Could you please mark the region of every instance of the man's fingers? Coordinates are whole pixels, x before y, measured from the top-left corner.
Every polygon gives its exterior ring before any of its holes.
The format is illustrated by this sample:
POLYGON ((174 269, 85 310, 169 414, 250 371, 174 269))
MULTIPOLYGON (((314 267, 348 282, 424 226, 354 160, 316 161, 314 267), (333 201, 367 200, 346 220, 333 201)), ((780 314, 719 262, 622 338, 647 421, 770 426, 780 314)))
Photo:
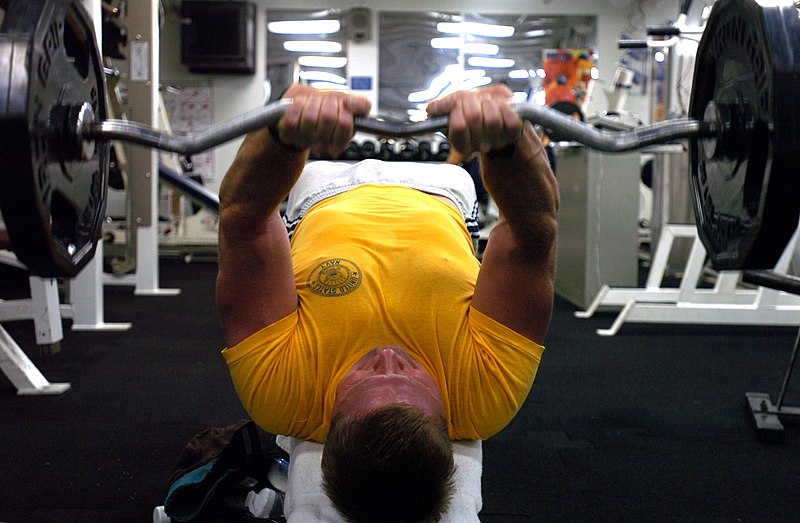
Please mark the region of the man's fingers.
POLYGON ((446 97, 434 100, 428 103, 427 110, 428 115, 432 117, 438 116, 447 115, 453 111, 457 103, 461 97, 461 93, 455 93, 446 97))
POLYGON ((341 102, 335 97, 322 97, 321 100, 318 120, 314 135, 311 138, 315 140, 331 140, 334 133, 339 122, 339 117, 341 110, 341 102))
POLYGON ((508 103, 502 103, 499 107, 502 117, 504 123, 504 127, 507 133, 515 142, 523 133, 524 121, 514 108, 508 103))
MULTIPOLYGON (((337 113, 330 138, 329 142, 322 145, 327 145, 326 149, 323 153, 337 155, 343 151, 347 146, 352 138, 354 133, 353 113, 351 108, 348 107, 348 98, 341 102, 336 104, 337 113)), ((371 104, 367 100, 367 107, 371 104)))
POLYGON ((481 150, 485 136, 483 125, 483 114, 480 99, 471 93, 469 96, 462 96, 461 105, 466 125, 469 132, 469 140, 468 144, 469 150, 463 152, 469 152, 481 150))
POLYGON ((466 155, 472 152, 471 145, 471 134, 463 109, 462 103, 455 104, 455 102, 449 112, 449 126, 447 135, 449 143, 457 150, 466 155))
POLYGON ((288 108, 279 122, 279 127, 281 130, 296 127, 300 121, 307 96, 302 94, 299 94, 292 98, 292 103, 288 108))
MULTIPOLYGON (((448 139, 454 148, 466 155, 476 151, 485 152, 505 146, 517 140, 522 133, 523 121, 508 103, 511 94, 507 86, 493 86, 475 91, 461 91, 428 103, 428 115, 433 116, 447 115, 449 119, 448 139)), ((352 138, 354 130, 353 118, 357 116, 368 116, 371 109, 371 102, 365 97, 351 94, 335 93, 323 93, 303 86, 287 91, 287 96, 294 98, 294 102, 287 110, 278 126, 280 136, 288 144, 303 147, 310 147, 316 152, 334 154, 342 152, 352 138)))
POLYGON ((371 108, 371 102, 364 97, 339 93, 325 93, 321 98, 318 121, 311 134, 305 136, 313 152, 323 156, 335 156, 341 153, 348 145, 354 133, 354 124, 353 120, 356 115, 363 116, 368 115, 371 108))
POLYGON ((504 123, 502 114, 497 101, 488 95, 481 98, 481 104, 483 124, 483 130, 481 144, 481 152, 487 152, 495 148, 505 140, 504 131, 504 123))
POLYGON ((322 98, 317 95, 312 95, 307 98, 303 108, 303 113, 299 122, 297 138, 303 141, 313 140, 317 129, 319 125, 320 112, 322 104, 322 98))
POLYGON ((507 86, 497 85, 473 91, 461 91, 428 103, 428 116, 449 115, 448 138, 452 146, 462 153, 467 155, 473 152, 486 152, 503 147, 516 141, 522 133, 522 120, 516 112, 509 104, 511 93, 507 86))
POLYGON ((371 101, 365 97, 356 95, 347 95, 344 101, 345 107, 355 116, 363 117, 364 116, 368 116, 371 110, 371 101))

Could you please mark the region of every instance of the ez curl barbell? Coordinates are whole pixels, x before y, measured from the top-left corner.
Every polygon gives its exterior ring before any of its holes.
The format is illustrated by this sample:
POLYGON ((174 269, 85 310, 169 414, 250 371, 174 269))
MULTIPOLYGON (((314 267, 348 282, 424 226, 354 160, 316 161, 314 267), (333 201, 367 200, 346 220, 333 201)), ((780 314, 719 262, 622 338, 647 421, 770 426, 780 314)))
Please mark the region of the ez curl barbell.
MULTIPOLYGON (((94 255, 104 216, 109 166, 109 142, 118 140, 187 155, 207 150, 254 130, 277 123, 290 102, 278 101, 197 133, 173 135, 130 121, 108 119, 104 69, 90 20, 79 0, 10 0, 0 30, 0 131, 5 151, 0 154, 0 207, 16 255, 33 273, 43 276, 75 276, 94 255)), ((531 104, 513 105, 522 118, 596 150, 615 153, 682 139, 689 140, 693 200, 699 235, 716 269, 771 269, 796 228, 800 214, 800 153, 800 105, 793 103, 800 78, 800 20, 794 6, 763 6, 752 0, 719 0, 714 6, 697 53, 689 117, 617 132, 602 131, 554 110, 531 104)), ((370 118, 356 118, 355 130, 381 136, 410 137, 448 130, 446 116, 417 123, 397 124, 370 118)))

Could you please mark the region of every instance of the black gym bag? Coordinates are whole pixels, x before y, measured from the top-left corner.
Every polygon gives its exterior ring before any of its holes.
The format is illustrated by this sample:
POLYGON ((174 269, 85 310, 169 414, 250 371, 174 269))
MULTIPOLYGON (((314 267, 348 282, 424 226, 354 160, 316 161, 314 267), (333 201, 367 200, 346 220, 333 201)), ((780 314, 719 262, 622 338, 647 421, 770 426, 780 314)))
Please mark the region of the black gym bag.
POLYGON ((168 491, 164 505, 165 512, 173 521, 210 523, 217 521, 282 523, 286 521, 281 512, 267 519, 254 517, 245 506, 245 497, 249 491, 260 492, 264 487, 280 491, 268 481, 269 470, 279 458, 288 461, 289 455, 277 445, 275 435, 259 430, 251 420, 240 420, 225 427, 215 427, 204 430, 193 437, 182 451, 170 477, 168 491))

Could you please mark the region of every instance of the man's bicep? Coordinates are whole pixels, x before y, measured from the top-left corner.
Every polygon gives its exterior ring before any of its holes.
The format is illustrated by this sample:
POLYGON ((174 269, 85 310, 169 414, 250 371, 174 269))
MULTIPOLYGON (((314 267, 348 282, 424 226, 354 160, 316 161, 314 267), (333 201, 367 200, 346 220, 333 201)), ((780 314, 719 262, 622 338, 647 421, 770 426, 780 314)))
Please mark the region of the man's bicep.
POLYGON ((227 346, 233 346, 264 327, 288 315, 297 308, 297 296, 288 237, 280 216, 274 212, 262 232, 252 237, 244 237, 228 232, 221 225, 219 243, 219 272, 217 280, 217 303, 227 346))
POLYGON ((519 251, 507 223, 501 223, 493 230, 483 258, 471 306, 487 316, 535 342, 542 344, 551 320, 553 303, 553 252, 547 247, 540 258, 532 257, 519 251))

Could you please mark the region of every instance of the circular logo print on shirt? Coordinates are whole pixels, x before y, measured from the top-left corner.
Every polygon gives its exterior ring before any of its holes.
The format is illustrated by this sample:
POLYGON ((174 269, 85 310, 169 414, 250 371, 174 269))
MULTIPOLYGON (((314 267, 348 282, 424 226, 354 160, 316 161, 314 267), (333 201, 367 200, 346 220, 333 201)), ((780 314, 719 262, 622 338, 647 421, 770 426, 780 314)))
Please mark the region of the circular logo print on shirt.
POLYGON ((351 293, 357 289, 360 285, 362 280, 362 274, 360 269, 355 263, 349 260, 338 258, 334 258, 325 261, 316 266, 311 272, 307 282, 309 289, 315 294, 326 297, 340 297, 351 293))

